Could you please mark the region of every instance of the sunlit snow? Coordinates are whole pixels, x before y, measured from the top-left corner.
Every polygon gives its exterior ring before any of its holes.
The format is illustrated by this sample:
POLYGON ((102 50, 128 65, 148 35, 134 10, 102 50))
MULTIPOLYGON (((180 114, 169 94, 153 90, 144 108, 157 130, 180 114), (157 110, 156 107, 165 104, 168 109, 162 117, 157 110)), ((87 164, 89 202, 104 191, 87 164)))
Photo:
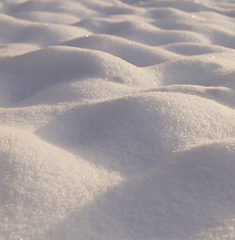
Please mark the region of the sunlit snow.
POLYGON ((7 240, 149 240, 235 240, 235 48, 235 2, 231 0, 143 0, 27 0, 5 0, 0 2, 0 239, 7 240))

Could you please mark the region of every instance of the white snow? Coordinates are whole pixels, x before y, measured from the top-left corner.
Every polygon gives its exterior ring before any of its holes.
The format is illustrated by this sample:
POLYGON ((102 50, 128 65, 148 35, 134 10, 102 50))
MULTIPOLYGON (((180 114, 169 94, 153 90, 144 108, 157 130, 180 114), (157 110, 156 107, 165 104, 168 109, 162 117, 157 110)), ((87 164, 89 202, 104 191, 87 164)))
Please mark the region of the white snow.
POLYGON ((89 240, 180 240, 235 240, 235 53, 235 2, 231 0, 143 0, 67 0, 5 0, 0 2, 0 239, 7 240, 89 240))

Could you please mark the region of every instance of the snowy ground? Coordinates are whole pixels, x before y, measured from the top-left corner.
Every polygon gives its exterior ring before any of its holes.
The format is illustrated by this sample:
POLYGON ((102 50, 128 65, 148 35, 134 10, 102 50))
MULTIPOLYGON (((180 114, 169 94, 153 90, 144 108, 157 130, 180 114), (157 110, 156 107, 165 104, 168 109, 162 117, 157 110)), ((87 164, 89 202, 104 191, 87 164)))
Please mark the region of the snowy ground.
POLYGON ((171 240, 179 239, 194 240, 235 240, 235 21, 235 0, 142 0, 1 0, 0 5, 0 239, 7 240, 171 240))

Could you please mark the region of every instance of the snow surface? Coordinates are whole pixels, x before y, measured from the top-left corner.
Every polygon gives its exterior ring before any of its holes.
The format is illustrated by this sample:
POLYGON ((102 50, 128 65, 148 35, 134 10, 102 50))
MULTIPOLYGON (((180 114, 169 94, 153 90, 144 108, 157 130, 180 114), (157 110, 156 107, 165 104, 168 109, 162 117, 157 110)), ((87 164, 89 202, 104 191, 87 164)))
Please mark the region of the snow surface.
POLYGON ((0 4, 0 239, 7 240, 102 240, 174 240, 178 239, 193 240, 235 240, 235 4, 234 0, 88 0, 2 0, 0 4))

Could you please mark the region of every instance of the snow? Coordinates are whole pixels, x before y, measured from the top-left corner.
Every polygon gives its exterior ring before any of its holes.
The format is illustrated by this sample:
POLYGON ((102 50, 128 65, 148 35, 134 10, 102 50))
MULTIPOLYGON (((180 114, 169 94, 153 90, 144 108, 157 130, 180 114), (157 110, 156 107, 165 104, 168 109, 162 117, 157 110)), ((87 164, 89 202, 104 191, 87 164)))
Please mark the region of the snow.
POLYGON ((235 86, 234 81, 235 73, 235 3, 231 0, 172 0, 168 1, 154 0, 67 0, 3 0, 0 5, 0 239, 7 240, 87 239, 140 240, 194 240, 235 239, 235 86))

